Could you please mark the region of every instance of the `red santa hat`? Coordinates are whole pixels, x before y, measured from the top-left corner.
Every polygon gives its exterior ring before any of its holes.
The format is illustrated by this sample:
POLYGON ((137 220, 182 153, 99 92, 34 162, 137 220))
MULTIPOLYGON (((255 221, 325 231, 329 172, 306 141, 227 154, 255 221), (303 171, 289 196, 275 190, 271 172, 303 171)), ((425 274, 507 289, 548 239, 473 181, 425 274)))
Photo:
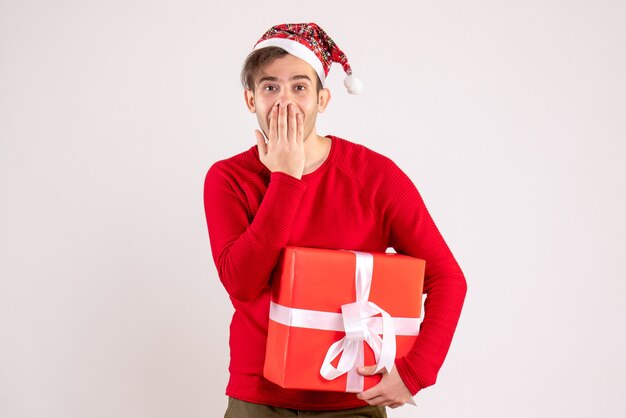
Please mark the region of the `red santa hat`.
POLYGON ((328 36, 324 30, 314 23, 299 23, 297 24, 283 24, 274 26, 265 33, 254 46, 254 50, 271 46, 280 47, 290 54, 299 58, 310 64, 316 72, 323 86, 325 86, 325 79, 333 62, 340 63, 347 75, 344 84, 350 94, 360 94, 363 89, 362 82, 352 75, 352 70, 344 53, 339 49, 334 41, 328 36))

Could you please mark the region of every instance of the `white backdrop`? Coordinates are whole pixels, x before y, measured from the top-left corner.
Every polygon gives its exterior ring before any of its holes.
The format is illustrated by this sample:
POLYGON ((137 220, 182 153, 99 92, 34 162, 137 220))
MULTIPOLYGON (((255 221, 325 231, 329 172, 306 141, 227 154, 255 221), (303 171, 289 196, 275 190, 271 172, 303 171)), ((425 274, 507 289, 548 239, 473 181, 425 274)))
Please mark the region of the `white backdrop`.
POLYGON ((211 258, 202 200, 204 175, 211 163, 254 146, 255 117, 246 111, 238 81, 240 66, 256 40, 274 23, 315 21, 326 29, 348 56, 366 90, 362 96, 349 96, 342 87, 343 72, 334 64, 329 81, 334 99, 319 120, 318 133, 342 136, 390 156, 412 178, 468 279, 468 296, 452 347, 435 385, 417 394, 418 409, 406 407, 388 412, 391 417, 619 417, 626 409, 625 269, 626 201, 626 4, 621 1, 393 1, 243 2, 109 0, 105 1, 0 0, 0 414, 3 418, 218 417, 224 414, 228 356, 227 337, 231 308, 211 258))

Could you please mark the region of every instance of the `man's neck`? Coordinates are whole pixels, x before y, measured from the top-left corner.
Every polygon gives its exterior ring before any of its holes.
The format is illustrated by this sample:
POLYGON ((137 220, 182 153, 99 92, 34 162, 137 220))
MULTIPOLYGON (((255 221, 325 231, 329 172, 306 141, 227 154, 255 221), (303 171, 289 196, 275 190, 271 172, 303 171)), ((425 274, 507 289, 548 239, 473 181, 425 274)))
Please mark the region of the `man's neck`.
POLYGON ((308 174, 314 171, 322 165, 328 156, 331 148, 331 139, 327 137, 317 135, 316 131, 311 133, 311 134, 304 143, 305 151, 305 165, 303 174, 308 174))

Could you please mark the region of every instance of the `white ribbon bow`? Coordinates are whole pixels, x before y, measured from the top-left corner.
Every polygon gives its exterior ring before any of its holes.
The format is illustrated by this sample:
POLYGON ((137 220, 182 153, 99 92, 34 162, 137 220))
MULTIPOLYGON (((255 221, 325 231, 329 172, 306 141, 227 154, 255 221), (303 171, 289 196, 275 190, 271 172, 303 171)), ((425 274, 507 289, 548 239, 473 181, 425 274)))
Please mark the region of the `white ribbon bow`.
POLYGON ((355 275, 356 297, 356 302, 342 305, 342 315, 344 328, 346 335, 340 340, 332 344, 328 350, 320 370, 321 375, 330 381, 348 372, 346 392, 362 392, 364 385, 364 377, 356 372, 357 367, 364 365, 364 341, 373 349, 377 365, 375 374, 384 368, 389 373, 393 368, 396 350, 396 335, 391 316, 384 310, 369 300, 373 268, 373 255, 368 253, 353 251, 356 255, 356 271, 355 275), (382 314, 382 338, 367 324, 366 319, 382 314), (336 368, 330 363, 341 354, 339 362, 336 368))

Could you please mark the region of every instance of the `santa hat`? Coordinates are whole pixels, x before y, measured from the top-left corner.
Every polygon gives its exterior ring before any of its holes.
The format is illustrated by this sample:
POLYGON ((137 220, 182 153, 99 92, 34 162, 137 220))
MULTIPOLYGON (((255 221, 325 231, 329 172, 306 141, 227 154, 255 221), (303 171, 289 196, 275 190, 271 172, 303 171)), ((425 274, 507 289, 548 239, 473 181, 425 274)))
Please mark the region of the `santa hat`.
POLYGON ((325 79, 333 61, 341 64, 347 76, 344 83, 349 93, 358 94, 362 92, 363 86, 359 79, 354 77, 346 55, 340 50, 332 39, 316 23, 300 23, 298 24, 283 24, 274 26, 265 33, 254 46, 254 50, 271 46, 280 47, 288 53, 301 59, 310 64, 316 72, 323 86, 325 86, 325 79))

